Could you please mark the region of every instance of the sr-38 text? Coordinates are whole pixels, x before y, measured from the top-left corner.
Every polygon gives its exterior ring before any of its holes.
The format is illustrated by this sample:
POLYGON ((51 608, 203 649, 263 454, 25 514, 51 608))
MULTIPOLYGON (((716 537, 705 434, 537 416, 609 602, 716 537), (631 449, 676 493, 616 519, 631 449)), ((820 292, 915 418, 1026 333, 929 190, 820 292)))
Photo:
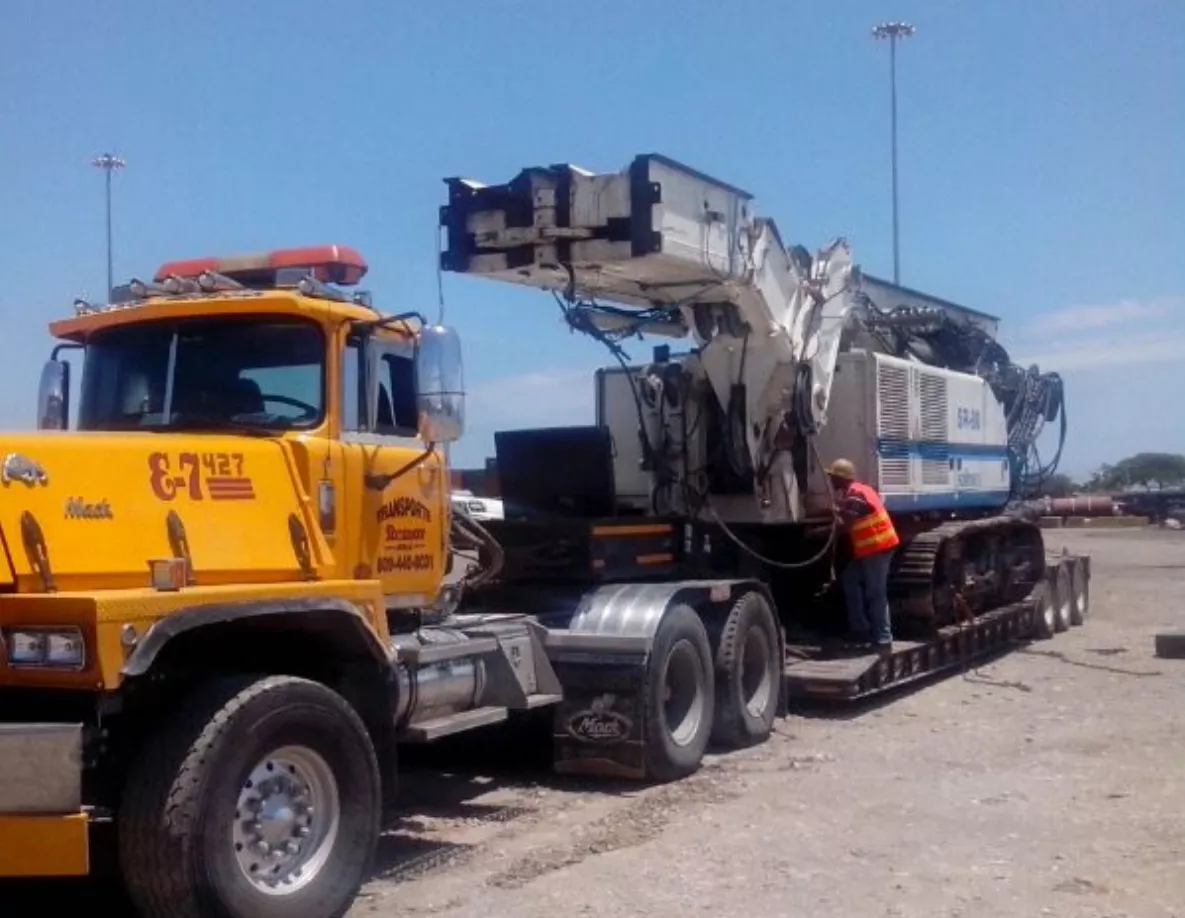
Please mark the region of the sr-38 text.
POLYGON ((961 429, 981 430, 982 420, 981 410, 977 408, 959 407, 956 410, 956 428, 961 429))

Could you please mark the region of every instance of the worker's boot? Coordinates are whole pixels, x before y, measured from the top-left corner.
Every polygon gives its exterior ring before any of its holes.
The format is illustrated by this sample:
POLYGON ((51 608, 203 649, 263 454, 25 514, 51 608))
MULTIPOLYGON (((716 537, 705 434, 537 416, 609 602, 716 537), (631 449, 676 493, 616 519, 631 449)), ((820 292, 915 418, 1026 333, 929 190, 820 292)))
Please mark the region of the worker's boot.
POLYGON ((847 632, 843 634, 825 639, 822 643, 822 648, 830 657, 844 657, 867 654, 870 644, 870 637, 865 634, 847 632))

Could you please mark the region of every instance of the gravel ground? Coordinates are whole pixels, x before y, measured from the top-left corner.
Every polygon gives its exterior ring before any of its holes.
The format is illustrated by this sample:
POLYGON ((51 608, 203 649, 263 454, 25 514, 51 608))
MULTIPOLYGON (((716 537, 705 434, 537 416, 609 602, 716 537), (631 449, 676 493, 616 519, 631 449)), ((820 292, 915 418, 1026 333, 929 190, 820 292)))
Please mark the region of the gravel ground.
MULTIPOLYGON (((1048 531, 1048 544, 1093 555, 1092 612, 1087 625, 873 704, 846 711, 800 710, 778 724, 776 737, 756 749, 712 757, 696 776, 672 785, 650 788, 564 781, 546 774, 545 748, 459 744, 412 765, 403 783, 409 813, 383 837, 375 875, 349 917, 520 918, 578 916, 809 915, 813 918, 1063 916, 1074 918, 1185 916, 1185 661, 1156 659, 1152 652, 1154 632, 1181 627, 1180 571, 1185 568, 1185 534, 1168 531, 1048 531)), ((40 896, 40 912, 58 897, 40 896)))

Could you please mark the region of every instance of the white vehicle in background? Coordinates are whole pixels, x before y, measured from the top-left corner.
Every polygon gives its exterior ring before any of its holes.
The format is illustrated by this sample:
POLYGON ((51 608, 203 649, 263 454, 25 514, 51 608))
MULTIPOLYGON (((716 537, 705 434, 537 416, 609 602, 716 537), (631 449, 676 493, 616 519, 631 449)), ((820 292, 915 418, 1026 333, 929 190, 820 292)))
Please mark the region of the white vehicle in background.
POLYGON ((454 511, 463 512, 477 521, 490 520, 500 520, 504 518, 503 502, 499 499, 479 497, 467 490, 452 491, 451 500, 454 511))

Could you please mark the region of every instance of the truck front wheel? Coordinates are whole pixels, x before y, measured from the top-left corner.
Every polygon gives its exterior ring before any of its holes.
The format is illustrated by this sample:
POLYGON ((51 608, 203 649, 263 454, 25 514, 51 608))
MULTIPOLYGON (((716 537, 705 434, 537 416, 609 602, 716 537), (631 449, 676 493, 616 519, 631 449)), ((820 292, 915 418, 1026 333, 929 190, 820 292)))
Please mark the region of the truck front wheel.
POLYGON ((206 686, 180 707, 176 720, 150 739, 129 775, 118 817, 120 868, 133 901, 146 918, 222 915, 232 918, 334 918, 346 912, 364 881, 378 836, 381 793, 376 756, 363 722, 343 698, 319 683, 288 676, 226 678, 206 686))

